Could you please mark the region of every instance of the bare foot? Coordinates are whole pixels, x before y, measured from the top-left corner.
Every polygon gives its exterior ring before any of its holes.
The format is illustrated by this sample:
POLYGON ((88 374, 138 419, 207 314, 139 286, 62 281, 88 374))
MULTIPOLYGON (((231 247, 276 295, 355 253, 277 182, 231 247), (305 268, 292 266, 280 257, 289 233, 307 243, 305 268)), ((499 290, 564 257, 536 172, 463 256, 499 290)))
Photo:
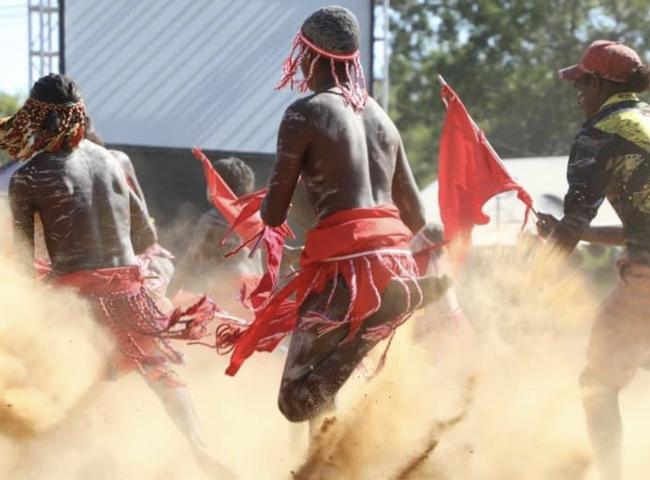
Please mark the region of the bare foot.
POLYGON ((443 296, 452 285, 453 281, 448 275, 436 276, 431 275, 431 276, 422 277, 418 278, 418 283, 423 293, 423 297, 422 307, 437 301, 443 296))

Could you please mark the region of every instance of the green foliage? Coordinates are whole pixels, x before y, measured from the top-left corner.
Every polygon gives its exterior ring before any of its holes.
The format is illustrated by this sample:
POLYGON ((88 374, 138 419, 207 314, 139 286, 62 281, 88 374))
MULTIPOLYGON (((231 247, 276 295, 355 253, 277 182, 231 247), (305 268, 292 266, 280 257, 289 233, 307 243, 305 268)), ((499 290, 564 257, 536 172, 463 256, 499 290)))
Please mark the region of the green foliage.
POLYGON ((421 185, 428 183, 436 175, 438 142, 445 110, 440 99, 437 75, 441 74, 458 93, 497 151, 504 157, 566 154, 582 119, 576 105, 574 88, 557 79, 556 70, 577 62, 586 46, 596 38, 618 39, 647 54, 650 50, 650 38, 647 34, 650 15, 646 0, 408 0, 393 0, 391 22, 393 38, 391 66, 391 114, 403 136, 408 155, 421 185))
POLYGON ((16 112, 20 106, 21 100, 18 96, 10 95, 0 92, 0 117, 4 117, 9 116, 16 112))
MULTIPOLYGON (((9 116, 16 112, 20 106, 21 100, 18 96, 14 96, 3 93, 0 92, 0 118, 4 117, 9 116)), ((6 164, 9 160, 9 158, 5 152, 0 151, 0 166, 6 164)))

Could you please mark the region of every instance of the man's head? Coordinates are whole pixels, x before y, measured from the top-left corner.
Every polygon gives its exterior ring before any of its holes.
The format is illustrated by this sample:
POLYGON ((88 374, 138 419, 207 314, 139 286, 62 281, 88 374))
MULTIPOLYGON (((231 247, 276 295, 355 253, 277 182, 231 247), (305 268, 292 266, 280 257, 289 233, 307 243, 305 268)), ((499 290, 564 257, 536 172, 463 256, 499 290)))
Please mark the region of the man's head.
POLYGON ((368 97, 363 71, 360 60, 360 28, 357 18, 350 10, 339 6, 329 6, 318 9, 306 19, 294 40, 291 52, 284 65, 283 77, 278 85, 278 90, 287 85, 294 86, 294 77, 299 67, 303 74, 303 81, 299 82, 299 90, 303 92, 309 89, 316 90, 323 82, 332 83, 340 88, 345 99, 357 110, 362 110, 368 97))
POLYGON ((46 103, 55 104, 75 103, 81 101, 81 94, 75 82, 69 78, 65 76, 57 74, 50 74, 41 78, 35 82, 30 92, 30 98, 32 98, 46 103))
POLYGON ((352 55, 360 49, 360 27, 357 19, 351 11, 343 7, 337 6, 329 6, 318 9, 305 20, 301 28, 301 33, 311 42, 318 47, 328 52, 340 55, 352 55))
POLYGON ((72 80, 62 75, 50 74, 38 80, 34 85, 26 102, 16 114, 0 124, 0 149, 7 151, 12 158, 19 160, 27 160, 40 153, 47 152, 54 153, 64 149, 75 149, 84 136, 86 112, 78 87, 72 80))
POLYGON ((240 159, 235 157, 231 157, 218 160, 212 163, 215 169, 228 185, 235 194, 239 197, 246 195, 253 192, 255 185, 255 175, 251 168, 244 162, 240 159))
POLYGON ((650 85, 650 72, 637 53, 631 48, 618 42, 599 40, 592 43, 585 52, 578 64, 563 69, 558 72, 561 79, 573 82, 578 92, 578 103, 587 118, 591 118, 612 95, 623 92, 632 92, 639 93, 648 89, 650 85))

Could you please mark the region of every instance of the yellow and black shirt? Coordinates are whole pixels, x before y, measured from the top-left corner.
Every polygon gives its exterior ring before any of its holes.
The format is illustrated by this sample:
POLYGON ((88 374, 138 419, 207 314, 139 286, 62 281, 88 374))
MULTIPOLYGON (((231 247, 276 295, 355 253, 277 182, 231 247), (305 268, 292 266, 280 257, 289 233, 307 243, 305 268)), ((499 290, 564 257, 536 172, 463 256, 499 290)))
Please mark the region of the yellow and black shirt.
POLYGON ((641 102, 634 93, 620 93, 613 96, 603 105, 598 113, 583 125, 573 144, 569 160, 567 174, 569 189, 564 202, 564 217, 553 235, 559 246, 571 251, 595 216, 604 199, 608 199, 622 221, 628 254, 632 260, 650 263, 650 106, 641 102))

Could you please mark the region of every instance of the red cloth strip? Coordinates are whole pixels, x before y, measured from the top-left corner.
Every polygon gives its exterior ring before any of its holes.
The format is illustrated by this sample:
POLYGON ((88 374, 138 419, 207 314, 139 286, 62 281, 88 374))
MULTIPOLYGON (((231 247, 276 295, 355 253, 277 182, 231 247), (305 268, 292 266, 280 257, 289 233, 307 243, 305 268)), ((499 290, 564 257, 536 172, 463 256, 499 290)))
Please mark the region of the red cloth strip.
MULTIPOLYGON (((340 274, 350 289, 351 299, 347 315, 338 325, 350 325, 349 339, 355 335, 368 317, 378 310, 383 292, 391 278, 414 278, 417 273, 417 267, 408 249, 412 234, 399 218, 399 213, 394 206, 385 205, 374 208, 366 209, 353 209, 337 212, 325 218, 308 234, 299 272, 288 284, 271 295, 266 303, 256 311, 254 322, 236 335, 228 331, 229 339, 235 344, 227 374, 234 376, 245 360, 256 351, 272 351, 286 335, 296 329, 298 309, 309 294, 322 293, 331 279, 340 274)), ((406 313, 385 330, 378 332, 377 338, 386 338, 407 315, 406 313)), ((323 318, 322 325, 327 326, 328 320, 323 318)))

